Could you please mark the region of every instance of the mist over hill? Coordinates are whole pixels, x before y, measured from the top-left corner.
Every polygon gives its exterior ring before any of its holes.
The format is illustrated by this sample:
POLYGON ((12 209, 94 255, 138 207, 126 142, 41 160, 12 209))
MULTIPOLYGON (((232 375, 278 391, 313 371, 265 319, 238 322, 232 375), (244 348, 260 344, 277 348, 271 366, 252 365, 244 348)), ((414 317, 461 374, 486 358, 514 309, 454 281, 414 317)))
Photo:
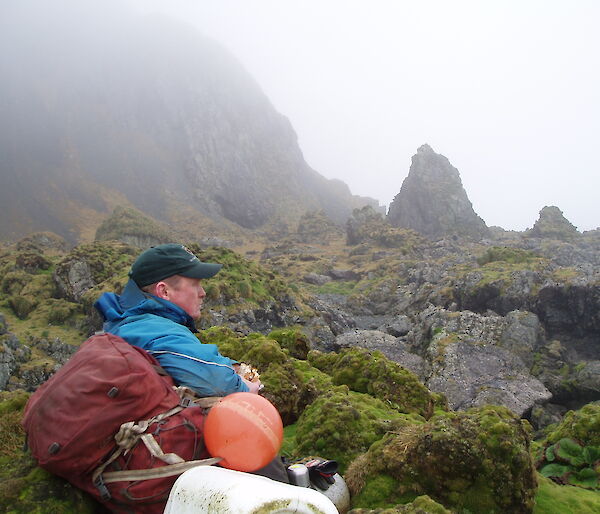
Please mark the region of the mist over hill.
POLYGON ((276 111, 250 75, 230 53, 189 26, 158 15, 148 16, 135 15, 118 2, 79 2, 66 0, 44 3, 27 1, 2 6, 0 20, 0 200, 3 206, 0 234, 1 239, 14 239, 33 230, 52 230, 75 242, 97 227, 116 204, 129 204, 163 221, 174 221, 186 205, 199 216, 229 220, 245 228, 258 228, 268 223, 294 221, 308 209, 323 209, 334 219, 342 223, 355 207, 376 201, 352 196, 344 182, 326 179, 306 164, 289 120, 276 111))

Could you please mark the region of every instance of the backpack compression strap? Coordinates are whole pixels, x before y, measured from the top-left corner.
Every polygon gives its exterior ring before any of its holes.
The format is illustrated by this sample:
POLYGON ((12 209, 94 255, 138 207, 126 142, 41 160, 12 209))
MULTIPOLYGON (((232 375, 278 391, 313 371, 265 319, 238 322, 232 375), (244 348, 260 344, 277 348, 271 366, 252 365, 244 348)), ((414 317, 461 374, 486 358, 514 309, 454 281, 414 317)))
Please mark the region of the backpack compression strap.
POLYGON ((186 461, 174 453, 165 454, 153 435, 145 433, 150 425, 163 420, 181 411, 188 405, 195 405, 201 408, 208 409, 222 398, 216 397, 194 399, 185 396, 186 388, 176 388, 182 399, 181 404, 165 412, 146 420, 138 422, 131 422, 123 423, 114 438, 117 444, 117 449, 109 458, 93 472, 92 479, 93 483, 100 493, 102 500, 107 501, 112 497, 105 484, 116 482, 145 480, 178 475, 191 468, 203 465, 214 465, 223 459, 219 457, 190 461, 186 461), (150 454, 166 463, 164 467, 136 470, 126 470, 106 472, 103 471, 122 454, 132 449, 140 439, 143 442, 150 454))

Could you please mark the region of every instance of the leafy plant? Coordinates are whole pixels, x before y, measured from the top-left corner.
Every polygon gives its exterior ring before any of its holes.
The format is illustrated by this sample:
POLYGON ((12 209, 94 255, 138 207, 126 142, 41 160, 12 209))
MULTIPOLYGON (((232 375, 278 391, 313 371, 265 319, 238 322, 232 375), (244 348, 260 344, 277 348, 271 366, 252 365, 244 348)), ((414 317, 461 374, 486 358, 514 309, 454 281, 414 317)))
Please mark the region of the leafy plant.
POLYGON ((600 472, 600 448, 592 446, 584 446, 569 438, 562 438, 557 442, 546 447, 537 465, 539 471, 543 476, 551 479, 560 484, 566 484, 589 489, 598 489, 600 485, 598 470, 600 472))

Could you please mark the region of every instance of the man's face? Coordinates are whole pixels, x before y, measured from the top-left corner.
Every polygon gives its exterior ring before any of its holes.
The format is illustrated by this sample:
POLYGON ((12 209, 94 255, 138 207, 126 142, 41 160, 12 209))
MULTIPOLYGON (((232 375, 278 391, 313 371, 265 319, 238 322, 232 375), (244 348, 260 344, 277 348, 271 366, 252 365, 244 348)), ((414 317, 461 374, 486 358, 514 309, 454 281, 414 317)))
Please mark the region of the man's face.
POLYGON ((180 307, 194 319, 200 318, 203 300, 206 294, 201 284, 199 279, 184 277, 180 277, 175 285, 169 287, 167 299, 180 307))

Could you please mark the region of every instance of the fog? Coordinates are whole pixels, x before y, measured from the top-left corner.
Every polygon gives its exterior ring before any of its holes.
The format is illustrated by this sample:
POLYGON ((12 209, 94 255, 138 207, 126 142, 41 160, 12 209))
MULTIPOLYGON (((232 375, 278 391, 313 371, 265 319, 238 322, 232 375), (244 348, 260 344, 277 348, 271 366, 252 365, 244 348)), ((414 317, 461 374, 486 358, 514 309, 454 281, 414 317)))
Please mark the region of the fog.
POLYGON ((265 0, 131 0, 132 7, 145 12, 160 11, 185 21, 226 46, 253 75, 277 109, 291 120, 308 164, 327 177, 343 179, 355 194, 368 195, 387 205, 399 191, 417 147, 426 142, 457 167, 476 212, 489 224, 520 231, 533 225, 543 205, 557 205, 581 231, 600 226, 600 203, 596 200, 600 168, 600 102, 599 95, 600 3, 593 1, 449 1, 265 0))

